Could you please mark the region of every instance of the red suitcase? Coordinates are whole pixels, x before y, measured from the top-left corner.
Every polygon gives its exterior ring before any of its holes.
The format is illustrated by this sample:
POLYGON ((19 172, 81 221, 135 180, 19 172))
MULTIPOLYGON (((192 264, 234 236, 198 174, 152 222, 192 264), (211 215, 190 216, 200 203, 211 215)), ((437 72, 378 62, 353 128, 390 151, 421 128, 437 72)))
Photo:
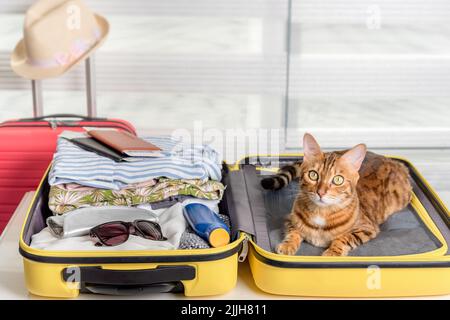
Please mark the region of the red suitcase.
POLYGON ((95 107, 93 79, 93 74, 90 68, 90 61, 86 61, 86 72, 88 88, 87 92, 88 98, 88 117, 74 115, 62 114, 47 116, 39 116, 42 109, 40 83, 34 80, 32 81, 34 110, 35 118, 6 121, 0 124, 0 235, 7 224, 11 216, 25 193, 35 189, 52 159, 56 146, 57 137, 63 130, 81 131, 91 127, 114 128, 127 131, 136 135, 135 129, 131 124, 123 120, 100 118, 95 117, 95 107))

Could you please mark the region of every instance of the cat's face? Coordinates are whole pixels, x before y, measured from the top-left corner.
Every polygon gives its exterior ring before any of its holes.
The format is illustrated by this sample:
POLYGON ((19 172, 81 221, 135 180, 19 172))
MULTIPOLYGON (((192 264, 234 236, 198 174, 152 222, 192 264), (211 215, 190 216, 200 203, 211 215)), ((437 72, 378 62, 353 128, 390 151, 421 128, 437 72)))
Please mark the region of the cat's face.
POLYGON ((347 199, 352 199, 354 191, 356 193, 356 185, 359 177, 358 173, 351 170, 337 160, 339 156, 335 153, 326 153, 322 157, 309 161, 302 162, 301 171, 300 187, 303 194, 308 196, 316 205, 321 206, 337 205, 341 203, 345 203, 347 199))
POLYGON ((317 143, 311 135, 306 134, 304 140, 304 160, 300 168, 301 172, 300 187, 302 196, 307 197, 316 205, 322 207, 344 204, 355 196, 356 191, 356 187, 359 177, 358 171, 365 156, 366 150, 365 145, 359 145, 346 152, 339 152, 323 153, 317 143))

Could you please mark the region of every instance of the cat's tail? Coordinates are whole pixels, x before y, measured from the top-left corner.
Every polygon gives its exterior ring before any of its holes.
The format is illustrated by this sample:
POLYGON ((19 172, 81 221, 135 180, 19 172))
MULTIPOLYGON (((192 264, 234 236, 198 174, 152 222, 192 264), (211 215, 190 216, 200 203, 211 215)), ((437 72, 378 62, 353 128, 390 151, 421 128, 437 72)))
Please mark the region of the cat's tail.
POLYGON ((288 165, 281 168, 276 175, 271 177, 265 178, 261 181, 261 184, 264 189, 271 190, 277 190, 281 189, 285 187, 293 180, 298 177, 299 171, 299 166, 295 164, 293 165, 288 165))

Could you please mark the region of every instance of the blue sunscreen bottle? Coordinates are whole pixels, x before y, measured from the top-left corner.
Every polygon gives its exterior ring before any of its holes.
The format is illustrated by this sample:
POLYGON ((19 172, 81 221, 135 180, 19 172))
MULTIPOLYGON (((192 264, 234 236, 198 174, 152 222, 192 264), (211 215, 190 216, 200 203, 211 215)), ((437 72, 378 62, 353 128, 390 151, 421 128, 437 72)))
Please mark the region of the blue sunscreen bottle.
POLYGON ((197 203, 193 203, 185 205, 183 212, 185 217, 189 224, 195 232, 197 234, 205 240, 209 242, 212 247, 218 247, 226 245, 230 242, 230 231, 227 225, 220 219, 218 215, 205 205, 197 203))

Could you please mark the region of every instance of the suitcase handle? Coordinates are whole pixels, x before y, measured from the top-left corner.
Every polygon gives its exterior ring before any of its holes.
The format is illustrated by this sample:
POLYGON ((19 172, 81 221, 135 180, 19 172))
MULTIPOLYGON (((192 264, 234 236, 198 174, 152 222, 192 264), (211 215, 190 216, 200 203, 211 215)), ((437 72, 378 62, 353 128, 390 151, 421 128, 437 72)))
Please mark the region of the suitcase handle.
POLYGON ((102 121, 106 120, 106 118, 94 117, 72 114, 50 114, 52 115, 34 117, 30 118, 24 118, 17 120, 26 122, 31 121, 42 121, 53 118, 75 118, 86 121, 102 121))
POLYGON ((90 292, 117 295, 122 295, 149 292, 167 292, 172 291, 176 288, 180 288, 181 280, 193 280, 196 276, 196 271, 194 267, 183 265, 175 266, 159 266, 153 269, 129 270, 119 270, 103 269, 100 267, 75 267, 65 268, 62 272, 63 279, 67 282, 75 281, 80 283, 80 289, 84 289, 90 292))
POLYGON ((181 282, 170 282, 168 283, 161 283, 152 285, 144 286, 133 286, 123 287, 103 285, 91 285, 85 286, 83 291, 90 293, 106 295, 125 296, 141 294, 158 293, 168 293, 183 292, 184 288, 181 282))
MULTIPOLYGON (((95 117, 97 113, 96 92, 96 81, 94 55, 92 55, 85 60, 85 71, 86 87, 86 91, 87 113, 89 117, 95 117)), ((39 117, 43 115, 43 108, 42 85, 42 80, 31 80, 32 95, 33 103, 33 114, 35 117, 39 117)))

